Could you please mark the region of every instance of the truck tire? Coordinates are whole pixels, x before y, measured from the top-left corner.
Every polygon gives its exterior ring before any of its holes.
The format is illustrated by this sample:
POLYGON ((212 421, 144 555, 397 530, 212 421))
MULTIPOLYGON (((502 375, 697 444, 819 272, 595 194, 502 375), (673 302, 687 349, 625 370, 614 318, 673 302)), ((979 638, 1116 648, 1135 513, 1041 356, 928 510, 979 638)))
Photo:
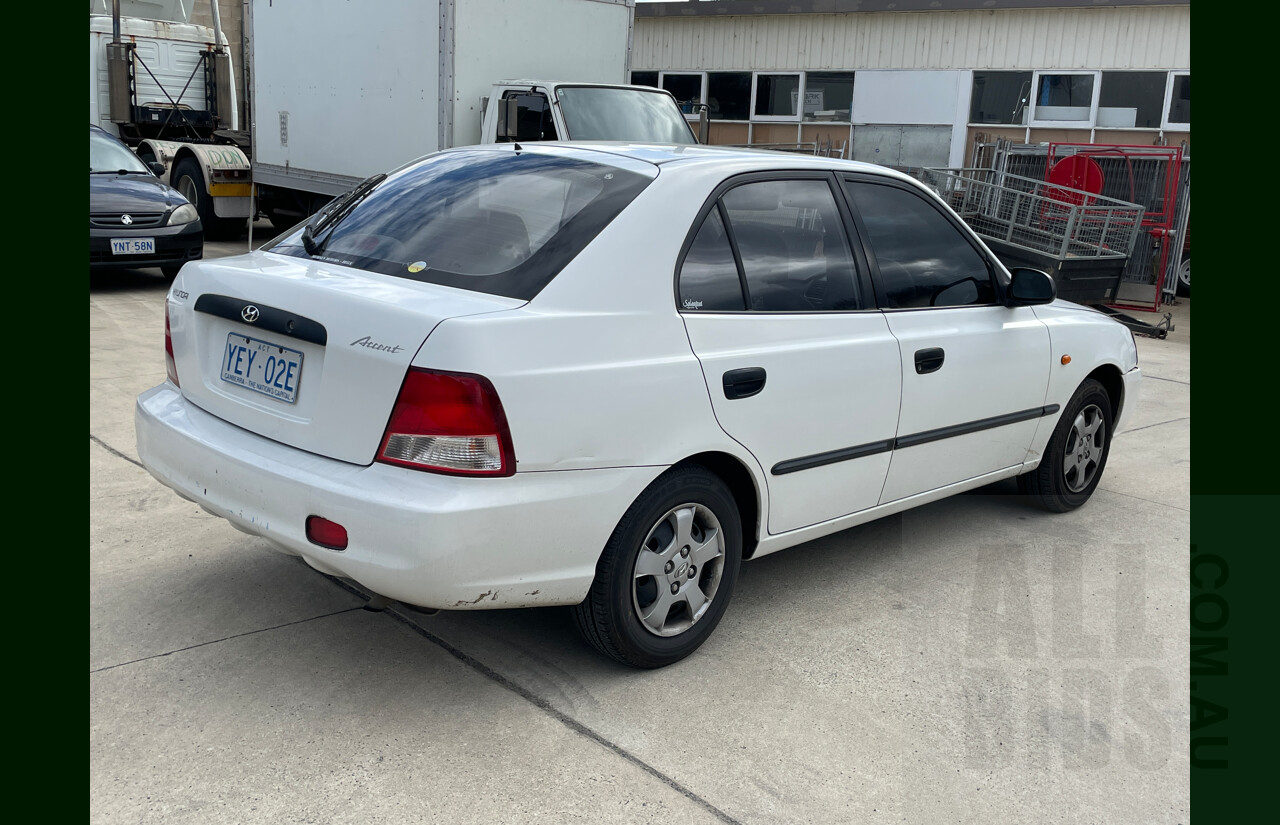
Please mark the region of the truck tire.
POLYGON ((214 210, 213 199, 209 194, 205 185, 203 171, 198 161, 192 157, 186 157, 176 163, 173 172, 173 186, 196 207, 200 217, 205 238, 211 240, 224 240, 237 238, 246 226, 246 220, 238 218, 222 218, 217 216, 214 210))

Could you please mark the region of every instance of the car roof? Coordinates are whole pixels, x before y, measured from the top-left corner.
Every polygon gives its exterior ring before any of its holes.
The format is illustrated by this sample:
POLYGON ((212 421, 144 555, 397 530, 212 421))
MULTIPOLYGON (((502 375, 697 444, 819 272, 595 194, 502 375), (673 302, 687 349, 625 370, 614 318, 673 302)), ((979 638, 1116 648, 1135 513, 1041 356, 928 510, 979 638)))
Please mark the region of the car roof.
POLYGON ((860 172, 913 181, 908 175, 888 167, 870 163, 797 153, 737 147, 600 141, 548 141, 522 144, 530 150, 540 146, 554 146, 573 154, 581 152, 584 159, 591 153, 601 153, 623 157, 661 167, 674 169, 687 165, 705 166, 710 164, 732 167, 742 172, 778 169, 804 169, 860 172))

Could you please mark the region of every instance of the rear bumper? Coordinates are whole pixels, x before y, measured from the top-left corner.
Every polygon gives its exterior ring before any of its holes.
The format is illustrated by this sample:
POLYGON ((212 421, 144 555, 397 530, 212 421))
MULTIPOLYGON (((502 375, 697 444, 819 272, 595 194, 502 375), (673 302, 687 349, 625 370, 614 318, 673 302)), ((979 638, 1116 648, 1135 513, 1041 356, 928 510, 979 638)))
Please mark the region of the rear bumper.
POLYGON ((161 482, 243 531, 266 538, 286 553, 297 555, 322 572, 352 579, 376 593, 411 604, 440 609, 480 609, 580 603, 591 586, 600 552, 629 504, 664 468, 650 467, 522 473, 506 478, 465 478, 431 474, 380 464, 361 466, 318 456, 252 434, 208 414, 184 399, 173 385, 165 383, 140 395, 135 408, 136 445, 144 466, 161 482), (348 530, 349 548, 338 552, 311 543, 305 536, 305 521, 314 514, 341 524, 348 530))
POLYGON ((200 260, 203 254, 203 229, 199 220, 184 225, 125 230, 97 227, 90 227, 90 269, 127 267, 132 268, 170 266, 180 266, 190 260, 200 260), (130 237, 149 237, 155 240, 156 253, 147 255, 116 255, 112 253, 110 242, 112 238, 126 238, 130 237))

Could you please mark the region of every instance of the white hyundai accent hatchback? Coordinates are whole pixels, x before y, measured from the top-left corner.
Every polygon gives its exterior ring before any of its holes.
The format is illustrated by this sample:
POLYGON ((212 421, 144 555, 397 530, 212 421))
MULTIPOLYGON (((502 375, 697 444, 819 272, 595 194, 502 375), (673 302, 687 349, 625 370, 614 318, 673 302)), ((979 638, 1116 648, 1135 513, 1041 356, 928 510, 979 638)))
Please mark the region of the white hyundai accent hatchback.
POLYGON ((447 610, 569 605, 586 639, 605 654, 640 668, 667 665, 689 654, 710 635, 729 604, 740 562, 1010 476, 1048 510, 1082 506, 1099 483, 1118 421, 1140 378, 1130 331, 1101 314, 1055 299, 1051 278, 1032 269, 1009 272, 939 198, 907 176, 876 166, 821 158, 701 147, 538 143, 443 151, 365 182, 299 228, 250 255, 187 264, 165 302, 168 380, 138 397, 136 442, 146 469, 182 496, 321 570, 408 605, 447 610))

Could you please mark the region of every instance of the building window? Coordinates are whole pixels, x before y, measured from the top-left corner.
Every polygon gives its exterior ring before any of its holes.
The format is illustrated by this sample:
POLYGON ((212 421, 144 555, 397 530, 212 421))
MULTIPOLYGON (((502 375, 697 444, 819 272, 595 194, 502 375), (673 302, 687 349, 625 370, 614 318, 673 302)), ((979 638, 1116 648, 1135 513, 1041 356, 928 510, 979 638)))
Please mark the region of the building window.
POLYGON ((799 98, 801 90, 801 77, 800 73, 776 74, 757 73, 755 77, 754 106, 752 113, 753 119, 765 121, 799 121, 799 98))
POLYGON ((630 77, 630 83, 634 85, 641 85, 653 87, 659 87, 659 72, 655 71, 632 71, 630 77))
POLYGON ((752 74, 748 72, 709 72, 707 76, 707 102, 709 106, 709 117, 714 120, 734 120, 745 121, 749 119, 752 82, 752 74))
POLYGON ((1019 125, 1026 124, 1033 76, 1031 72, 979 72, 974 73, 969 119, 971 124, 998 124, 1019 125))
POLYGON ((854 82, 854 74, 850 72, 806 72, 804 87, 805 100, 802 118, 806 121, 826 121, 847 122, 851 121, 851 112, 854 82))
POLYGON ((1159 128, 1161 124, 1161 110, 1164 100, 1167 75, 1163 72, 1139 72, 1118 71, 1102 73, 1096 126, 1100 128, 1159 128))
POLYGON ((662 72, 660 80, 661 88, 671 93, 683 112, 687 115, 698 115, 697 105, 703 102, 704 73, 680 73, 662 72))
POLYGON ((1033 126, 1046 126, 1089 127, 1093 125, 1099 86, 1097 79, 1098 72, 1035 72, 1034 95, 1031 119, 1033 126))
POLYGON ((1190 73, 1171 73, 1169 80, 1168 104, 1166 110, 1164 128, 1183 129, 1190 130, 1190 73))

